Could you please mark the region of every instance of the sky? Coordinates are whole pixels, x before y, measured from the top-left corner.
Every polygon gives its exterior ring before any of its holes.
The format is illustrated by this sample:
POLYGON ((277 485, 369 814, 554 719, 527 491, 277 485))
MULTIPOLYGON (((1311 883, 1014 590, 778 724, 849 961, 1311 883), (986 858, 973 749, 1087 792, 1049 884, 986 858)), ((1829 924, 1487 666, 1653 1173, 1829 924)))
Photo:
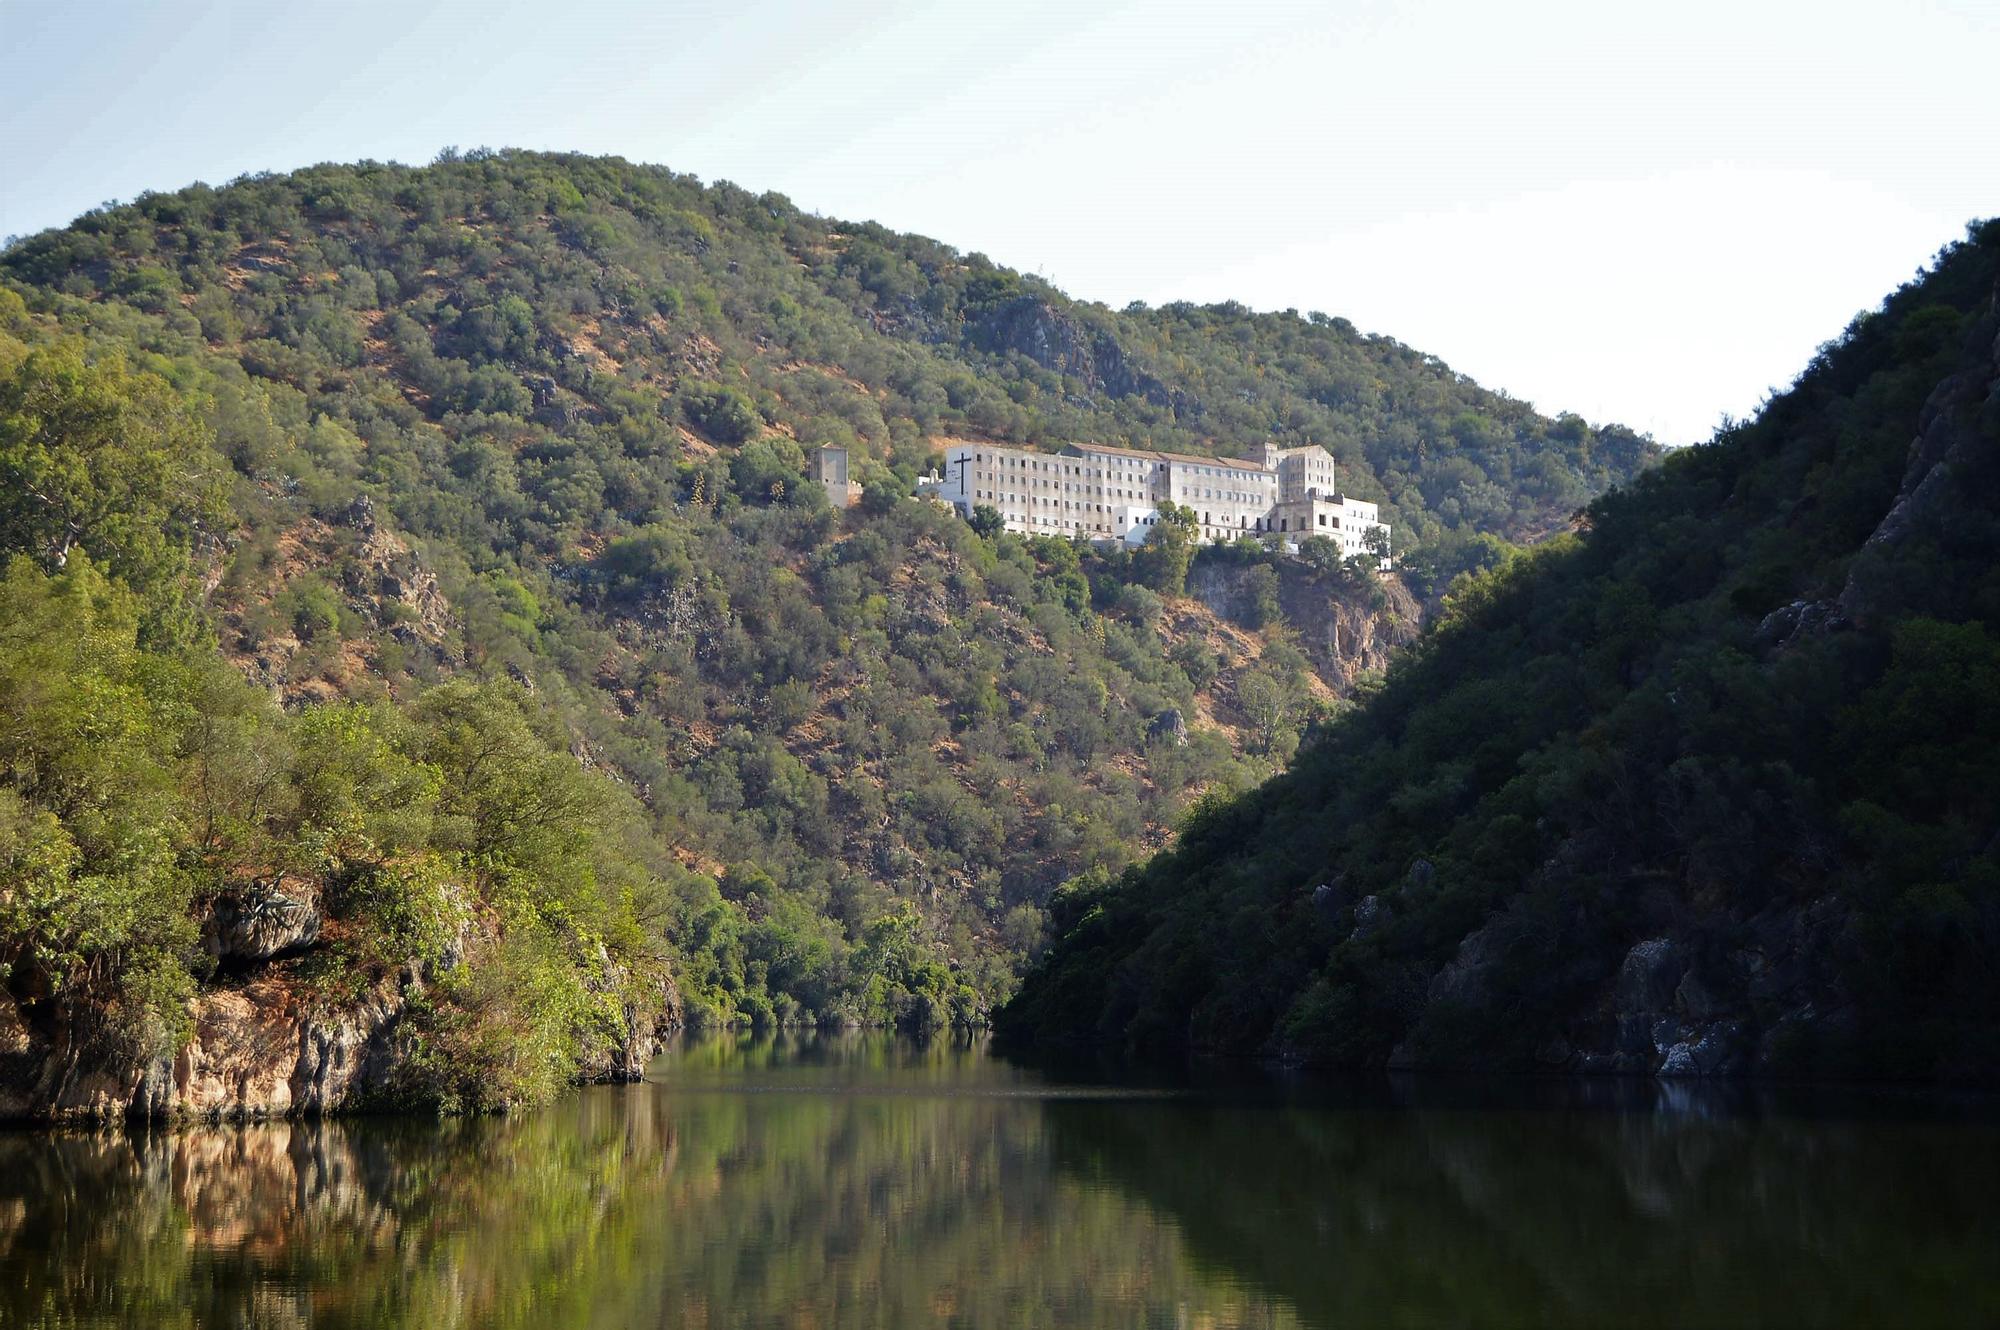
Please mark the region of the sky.
POLYGON ((677 3, 599 0, 309 4, 0 0, 0 236, 33 233, 115 198, 332 160, 430 161, 447 144, 602 152, 782 194, 819 214, 923 233, 1106 303, 1237 300, 1259 309, 1321 310, 1412 345, 1541 408, 1639 428, 1670 444, 1696 441, 1790 382, 1820 344, 1914 273, 1973 218, 2000 214, 2000 0, 1678 0, 1671 4, 1482 0, 1176 3, 677 3))

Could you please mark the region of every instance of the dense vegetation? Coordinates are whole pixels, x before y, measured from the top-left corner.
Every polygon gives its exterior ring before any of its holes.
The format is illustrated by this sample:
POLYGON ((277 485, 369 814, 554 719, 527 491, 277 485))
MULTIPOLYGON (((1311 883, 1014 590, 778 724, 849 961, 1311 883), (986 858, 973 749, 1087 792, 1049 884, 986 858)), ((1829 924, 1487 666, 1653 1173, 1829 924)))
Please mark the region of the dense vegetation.
POLYGON ((1685 1067, 1952 1078, 2000 1074, 1993 1010, 2000 999, 2000 566, 2000 348, 1994 303, 2000 224, 1987 223, 1822 351, 1796 385, 1760 413, 1592 504, 1582 530, 1469 582, 1450 598, 1445 619, 1370 701, 1325 730, 1286 774, 1248 796, 1206 807, 1172 850, 1115 884, 1094 877, 1066 888, 1053 907, 1065 935, 1004 1016, 1014 1038, 1272 1052, 1333 1064, 1662 1068, 1655 1040, 1687 1041, 1685 1067))
MULTIPOLYGON (((1252 588, 1234 626, 1179 598, 1192 556, 1173 528, 1132 556, 978 531, 906 495, 945 437, 1098 438, 1231 453, 1270 437, 1326 442, 1352 489, 1384 501, 1419 590, 1496 559, 1650 456, 1628 431, 1546 419, 1341 321, 1220 308, 1104 311, 934 242, 811 218, 783 200, 608 160, 481 152, 418 169, 360 164, 143 197, 0 252, 0 530, 7 570, 0 770, 0 956, 14 1000, 137 1053, 169 1049, 182 996, 227 978, 197 938, 217 907, 305 887, 332 922, 294 968, 307 977, 430 972, 436 1098, 469 1095, 507 1027, 573 1031, 584 1050, 645 1011, 669 970, 693 1019, 978 1021, 1040 944, 1050 890, 1158 846, 1192 795, 1246 788, 1278 768, 1349 678, 1279 622, 1276 566, 1257 550, 1215 553, 1252 588), (804 474, 806 446, 852 447, 865 501, 838 513, 804 474)), ((1413 616, 1402 592, 1316 548, 1286 573, 1367 614, 1413 616)), ((526 1095, 576 1064, 569 1055, 515 1072, 526 1095)))
POLYGON ((808 215, 786 200, 611 159, 478 151, 418 169, 363 162, 148 196, 11 245, 0 267, 38 300, 176 355, 206 345, 242 365, 269 404, 250 403, 251 420, 218 421, 222 448, 243 471, 283 470, 321 507, 386 486, 407 530, 448 539, 476 560, 570 556, 586 533, 656 522, 676 501, 721 499, 718 487, 695 491, 688 470, 718 444, 766 443, 731 471, 740 492, 796 475, 785 439, 856 447, 860 479, 911 478, 933 457, 937 437, 965 434, 1051 446, 1082 439, 1230 455, 1267 441, 1323 443, 1340 462, 1344 487, 1380 503, 1411 557, 1450 562, 1480 532, 1519 540, 1549 531, 1604 486, 1630 477, 1655 450, 1626 429, 1544 418, 1413 350, 1324 315, 1255 314, 1236 306, 1106 309, 1071 301, 1044 283, 929 240, 808 215), (299 439, 322 416, 338 431, 299 439))

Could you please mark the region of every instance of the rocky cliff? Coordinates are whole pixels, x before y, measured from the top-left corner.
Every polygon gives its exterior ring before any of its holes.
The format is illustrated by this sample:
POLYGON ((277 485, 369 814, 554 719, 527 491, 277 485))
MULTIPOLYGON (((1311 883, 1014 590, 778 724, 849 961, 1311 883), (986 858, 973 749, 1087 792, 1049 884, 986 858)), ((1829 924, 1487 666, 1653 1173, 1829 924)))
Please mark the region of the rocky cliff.
MULTIPOLYGON (((371 978, 342 975, 340 959, 321 948, 322 914, 316 898, 295 891, 290 897, 219 901, 209 915, 204 941, 226 977, 188 1002, 186 1040, 167 1056, 144 1056, 107 1043, 82 1021, 64 1021, 53 1004, 24 1004, 0 991, 0 1121, 235 1121, 328 1115, 405 1105, 433 1107, 432 1096, 413 1083, 426 1052, 426 1025, 440 986, 454 977, 416 962, 371 978)), ((665 1034, 680 1023, 680 1002, 669 980, 649 986, 620 985, 612 1014, 576 1041, 577 1080, 588 1082, 638 1080, 665 1034)), ((448 965, 482 941, 468 936, 448 965)))
POLYGON ((1134 363, 1111 333, 1086 325, 1082 319, 1035 295, 1021 295, 991 308, 970 322, 966 338, 971 345, 991 353, 1019 352, 1038 365, 1077 382, 1089 394, 1083 400, 1100 397, 1114 400, 1135 397, 1170 411, 1175 419, 1192 419, 1202 416, 1202 401, 1184 389, 1172 387, 1134 363))
POLYGON ((1283 558, 1272 564, 1247 564, 1224 558, 1199 558, 1189 572, 1187 592, 1220 617, 1239 624, 1259 626, 1266 610, 1257 604, 1267 568, 1276 573, 1276 608, 1319 674, 1335 690, 1345 694, 1362 674, 1385 671, 1396 652, 1419 637, 1424 608, 1399 577, 1389 574, 1364 583, 1351 576, 1316 569, 1297 559, 1283 558))

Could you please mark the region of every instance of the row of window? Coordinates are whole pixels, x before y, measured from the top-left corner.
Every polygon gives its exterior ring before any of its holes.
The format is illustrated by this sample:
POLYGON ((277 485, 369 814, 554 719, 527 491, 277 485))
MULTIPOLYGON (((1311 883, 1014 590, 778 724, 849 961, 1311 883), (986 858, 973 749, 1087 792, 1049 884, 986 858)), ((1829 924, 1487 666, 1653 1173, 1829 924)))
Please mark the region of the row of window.
MULTIPOLYGON (((1109 524, 1101 522, 1086 522, 1073 519, 1037 515, 1015 520, 1027 525, 1070 531, 1091 531, 1108 535, 1112 532, 1109 524)), ((1204 525, 1201 531, 1203 539, 1220 541, 1229 538, 1232 533, 1228 528, 1204 525)), ((1357 552, 1362 548, 1359 539, 1350 535, 1343 535, 1341 539, 1344 546, 1351 551, 1357 552)), ((1156 515, 1148 515, 1133 524, 1134 528, 1154 525, 1158 520, 1156 515)), ((1279 519, 1280 526, 1268 529, 1260 520, 1257 530, 1273 530, 1284 534, 1286 519, 1279 519)))
MULTIPOLYGON (((985 500, 1002 504, 1014 504, 1060 506, 1066 509, 1078 509, 1109 513, 1115 505, 1077 500, 1061 500, 1033 495, 1023 495, 1011 492, 997 492, 990 490, 974 490, 975 500, 985 500)), ((1136 500, 1144 497, 1136 494, 1126 495, 1136 500)))
MULTIPOLYGON (((1110 505, 1005 493, 997 494, 990 490, 975 491, 975 498, 1001 503, 1045 504, 1052 507, 1059 503, 1065 510, 1074 508, 1101 513, 1112 511, 1110 505)), ((1246 515, 1239 515, 1239 529, 1286 532, 1291 530, 1288 516, 1275 519, 1258 518, 1253 521, 1246 515)), ((1373 524, 1359 521, 1347 522, 1336 520, 1330 523, 1326 513, 1315 514, 1318 527, 1358 532, 1373 524)), ((1205 511, 1200 519, 1204 526, 1214 526, 1213 511, 1205 511)), ((1302 520, 1300 530, 1311 530, 1302 520)))
MULTIPOLYGON (((1148 497, 1143 491, 1121 487, 1114 487, 1062 484, 1058 487, 1054 482, 1030 482, 1033 487, 1077 494, 1097 494, 1112 498, 1144 499, 1148 497)), ((976 497, 992 497, 993 491, 984 489, 975 490, 976 497)), ((977 476, 974 480, 994 479, 986 476, 977 476)))
MULTIPOLYGON (((1088 469, 1093 470, 1105 467, 1127 471, 1151 471, 1171 467, 1184 475, 1239 479, 1246 476, 1275 481, 1271 472, 1264 468, 1166 463, 1094 455, 1089 458, 1088 469)), ((1086 465, 1058 460, 1031 459, 997 452, 991 460, 1000 467, 1053 474, 1086 475, 1086 465)), ((988 459, 984 453, 975 453, 971 460, 977 466, 985 466, 988 459)))
POLYGON ((1197 493, 1191 489, 1184 497, 1191 498, 1202 498, 1237 503, 1269 503, 1273 501, 1269 494, 1252 494, 1236 491, 1224 491, 1220 493, 1211 488, 1203 488, 1197 493))

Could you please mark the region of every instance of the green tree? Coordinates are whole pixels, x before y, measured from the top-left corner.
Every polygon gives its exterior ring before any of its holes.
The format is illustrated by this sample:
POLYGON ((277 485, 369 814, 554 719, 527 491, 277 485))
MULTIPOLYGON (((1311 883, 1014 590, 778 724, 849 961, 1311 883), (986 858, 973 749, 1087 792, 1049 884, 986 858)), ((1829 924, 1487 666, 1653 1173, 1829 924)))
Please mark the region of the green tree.
POLYGON ((1163 500, 1158 506, 1158 518, 1134 558, 1134 570, 1138 580, 1162 595, 1177 596, 1184 594, 1187 576, 1198 538, 1199 524, 1194 509, 1163 500))
POLYGON ((1280 600, 1280 581, 1277 571, 1268 564, 1260 563, 1246 570, 1244 591, 1245 605, 1244 627, 1259 629, 1278 622, 1282 615, 1280 600))
POLYGON ((27 553, 45 570, 60 569, 75 548, 86 548, 107 572, 155 600, 144 626, 149 634, 185 635, 190 615, 171 591, 186 569, 189 550, 199 542, 219 538, 229 522, 220 471, 206 432, 158 376, 134 372, 115 354, 91 361, 78 342, 66 341, 30 350, 10 367, 0 357, 0 549, 27 553))
POLYGON ((194 884, 175 851, 184 830, 175 779, 176 740, 191 690, 185 671, 139 650, 137 601, 102 575, 85 553, 76 549, 55 576, 45 576, 26 557, 15 557, 0 582, 0 968, 28 993, 41 985, 78 1033, 68 1070, 73 1073, 85 1048, 142 1058, 168 1052, 185 1032, 184 1000, 193 987, 185 962, 195 935, 189 909, 194 884))
POLYGON ((761 428, 762 420, 749 398, 738 389, 710 382, 697 382, 684 388, 679 396, 682 411, 690 423, 717 442, 738 445, 748 440, 761 428))
POLYGON ((756 503, 804 503, 820 496, 820 487, 806 482, 804 453, 796 442, 781 436, 754 440, 738 450, 729 463, 732 488, 745 500, 756 503))

